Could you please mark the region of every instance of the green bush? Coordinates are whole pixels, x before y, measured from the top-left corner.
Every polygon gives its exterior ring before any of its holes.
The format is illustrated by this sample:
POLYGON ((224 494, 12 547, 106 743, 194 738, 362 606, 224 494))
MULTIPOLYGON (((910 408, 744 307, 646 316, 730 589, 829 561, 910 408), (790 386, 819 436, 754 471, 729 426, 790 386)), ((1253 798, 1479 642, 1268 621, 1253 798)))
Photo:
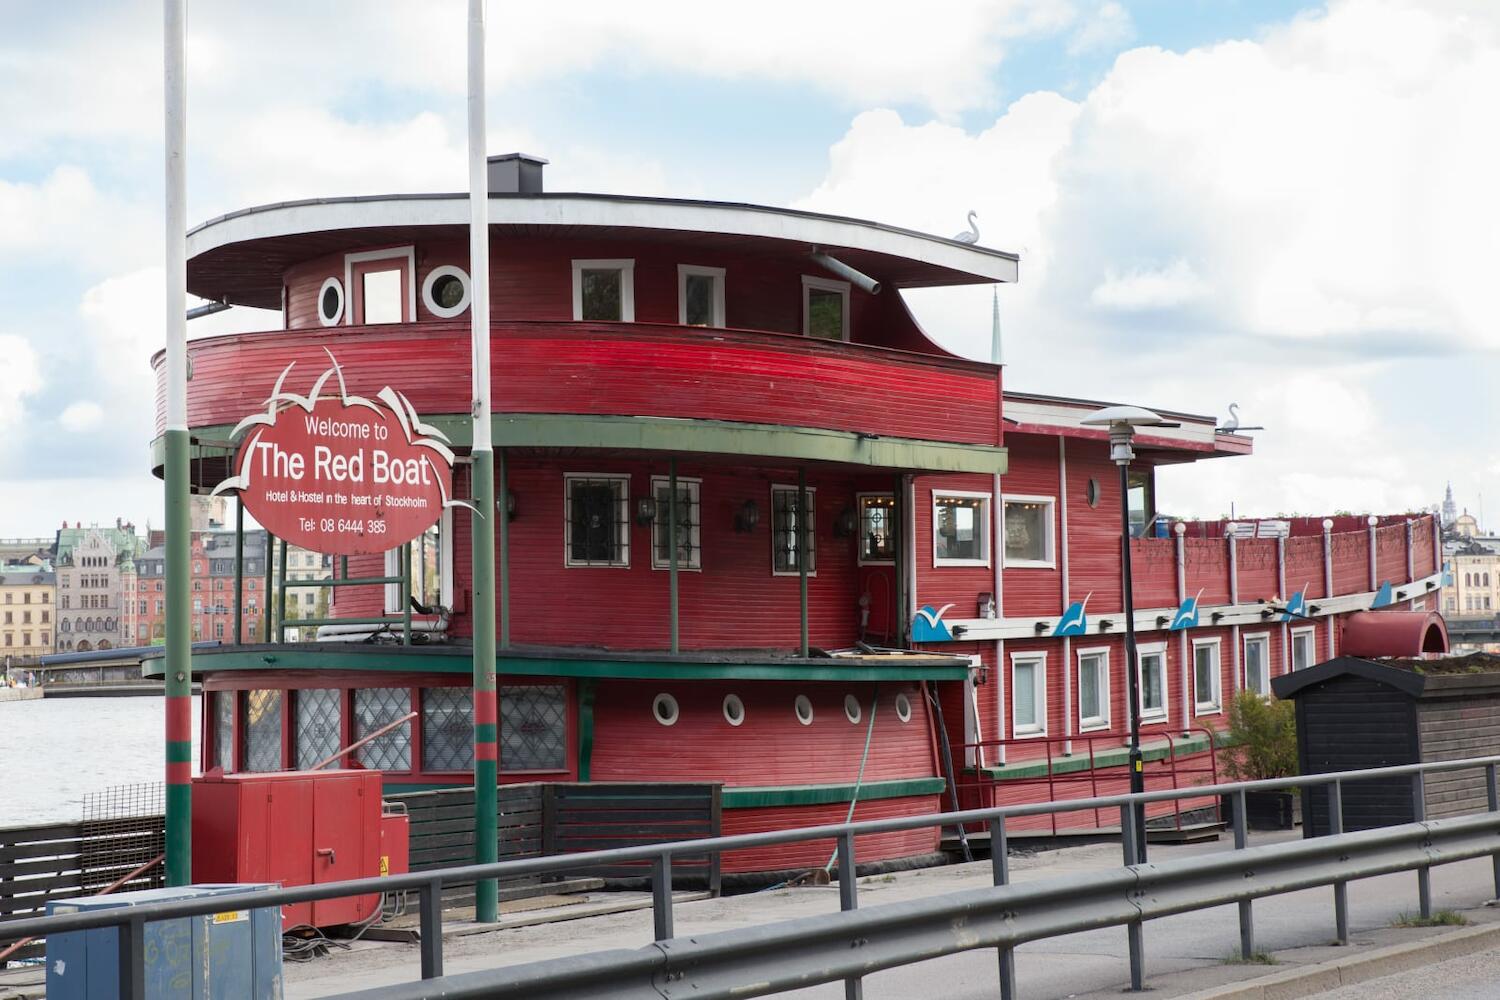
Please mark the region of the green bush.
POLYGON ((1224 751, 1225 772, 1231 780, 1244 781, 1286 777, 1298 774, 1298 760, 1295 715, 1295 707, 1292 702, 1264 698, 1251 690, 1243 690, 1236 695, 1230 705, 1229 718, 1229 735, 1231 746, 1224 751))

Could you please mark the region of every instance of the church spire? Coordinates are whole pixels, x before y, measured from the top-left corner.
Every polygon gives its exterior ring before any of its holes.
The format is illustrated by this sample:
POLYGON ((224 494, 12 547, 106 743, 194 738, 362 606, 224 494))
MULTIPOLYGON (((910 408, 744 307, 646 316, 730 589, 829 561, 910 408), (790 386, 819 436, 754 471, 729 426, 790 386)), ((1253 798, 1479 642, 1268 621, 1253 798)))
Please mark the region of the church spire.
POLYGON ((998 286, 992 289, 992 352, 991 362, 998 365, 1003 362, 1000 317, 998 302, 998 286))

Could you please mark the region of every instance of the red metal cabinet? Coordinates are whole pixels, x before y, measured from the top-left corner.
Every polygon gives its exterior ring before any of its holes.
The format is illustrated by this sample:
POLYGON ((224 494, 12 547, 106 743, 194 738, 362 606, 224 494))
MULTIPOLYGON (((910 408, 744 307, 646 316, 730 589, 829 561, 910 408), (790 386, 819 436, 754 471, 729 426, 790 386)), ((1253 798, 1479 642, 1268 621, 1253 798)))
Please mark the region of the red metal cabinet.
MULTIPOLYGON (((361 770, 204 775, 194 779, 192 878, 196 882, 278 882, 286 887, 378 876, 381 852, 381 773, 361 770)), ((283 910, 283 928, 304 924, 327 926, 360 921, 373 915, 380 903, 377 894, 286 906, 283 910)))

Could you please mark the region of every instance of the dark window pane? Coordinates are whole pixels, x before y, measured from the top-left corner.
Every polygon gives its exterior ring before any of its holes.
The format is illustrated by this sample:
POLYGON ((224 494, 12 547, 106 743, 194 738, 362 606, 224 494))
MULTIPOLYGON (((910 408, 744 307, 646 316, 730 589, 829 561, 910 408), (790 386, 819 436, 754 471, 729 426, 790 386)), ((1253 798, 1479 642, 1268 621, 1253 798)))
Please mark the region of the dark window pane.
POLYGON ((500 688, 500 752, 502 769, 506 771, 535 770, 560 770, 567 766, 566 690, 562 687, 553 685, 507 686, 500 688))
POLYGON ((341 750, 341 691, 334 689, 307 689, 296 692, 296 726, 294 744, 298 769, 307 770, 341 750))
POLYGON ((457 307, 463 299, 464 291, 463 282, 456 276, 452 274, 445 274, 437 279, 432 286, 432 296, 435 303, 443 309, 451 309, 457 307))
POLYGON ((282 769, 282 709, 284 692, 280 690, 257 690, 245 692, 245 730, 242 745, 242 755, 246 770, 252 772, 278 771, 282 769))
POLYGON ((690 325, 709 326, 714 325, 715 319, 713 310, 715 277, 708 275, 689 274, 685 278, 684 298, 686 323, 690 325))
POLYGON ((987 531, 986 501, 982 498, 941 496, 936 497, 935 512, 936 558, 944 559, 984 561, 987 557, 985 539, 987 531))
POLYGON ((843 297, 842 293, 812 288, 808 288, 808 325, 807 334, 812 337, 839 341, 843 339, 843 297))
MULTIPOLYGON (((679 568, 698 569, 700 565, 699 526, 699 484, 679 482, 675 515, 677 528, 675 533, 678 551, 677 556, 679 568)), ((659 482, 655 485, 656 508, 653 528, 655 565, 659 568, 669 567, 671 559, 671 489, 669 483, 659 482)))
POLYGON ((469 687, 425 688, 422 694, 423 728, 422 757, 424 769, 428 771, 452 771, 473 769, 474 760, 472 702, 472 693, 469 687))
POLYGON ((895 552, 895 536, 893 528, 894 500, 891 496, 867 496, 860 498, 860 558, 864 561, 893 561, 895 552))
POLYGON ((811 490, 807 492, 808 509, 805 532, 799 527, 801 520, 798 508, 799 491, 793 488, 775 488, 772 495, 773 513, 773 567, 776 572, 800 572, 801 561, 799 555, 805 541, 808 553, 807 566, 808 572, 816 572, 815 496, 811 490))
POLYGON ((623 542, 625 531, 621 501, 624 495, 624 480, 604 480, 572 479, 568 481, 569 509, 568 554, 570 563, 609 565, 623 562, 625 556, 623 542))
MULTIPOLYGON (((406 688, 372 688, 354 690, 354 737, 356 741, 410 713, 410 691, 406 688)), ((356 751, 360 763, 368 768, 389 771, 406 771, 411 769, 411 726, 408 722, 373 740, 356 751)))
POLYGON ((617 321, 622 320, 621 303, 622 272, 617 269, 597 270, 584 269, 580 275, 582 320, 617 321))
POLYGON ((339 308, 339 294, 336 288, 330 286, 324 289, 321 301, 321 311, 323 318, 331 320, 337 315, 339 308))
POLYGON ((1130 472, 1128 479, 1128 488, 1127 501, 1131 534, 1137 537, 1144 535, 1150 522, 1155 514, 1153 500, 1151 493, 1151 477, 1149 472, 1130 472))
POLYGON ((1010 561, 1022 561, 1045 562, 1051 558, 1051 511, 1049 503, 1025 501, 1006 501, 1004 512, 1005 540, 1005 558, 1010 561))

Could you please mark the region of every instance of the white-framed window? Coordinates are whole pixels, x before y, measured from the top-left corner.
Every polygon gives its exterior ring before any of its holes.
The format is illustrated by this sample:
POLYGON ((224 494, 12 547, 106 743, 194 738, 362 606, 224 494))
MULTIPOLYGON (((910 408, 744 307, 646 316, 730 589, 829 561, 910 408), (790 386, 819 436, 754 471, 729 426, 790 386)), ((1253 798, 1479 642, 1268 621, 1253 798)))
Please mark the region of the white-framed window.
POLYGON ((1270 642, 1269 633, 1243 634, 1242 641, 1243 684, 1245 688, 1263 696, 1270 695, 1270 642))
POLYGON ((1003 497, 1004 509, 1004 565, 1008 567, 1027 567, 1050 568, 1055 566, 1055 498, 1046 496, 1017 495, 1007 494, 1003 497))
POLYGON ((988 566, 990 562, 989 530, 991 494, 982 492, 952 491, 933 491, 933 566, 988 566))
POLYGON ((802 315, 804 335, 812 338, 839 341, 849 341, 849 304, 850 286, 847 282, 805 275, 801 277, 802 287, 802 315))
MULTIPOLYGON (((410 595, 420 604, 430 607, 438 605, 449 608, 453 607, 453 509, 445 509, 440 519, 407 545, 410 554, 411 580, 410 595)), ((400 583, 385 585, 385 614, 398 614, 403 612, 400 583)), ((385 552, 385 575, 390 577, 400 576, 400 547, 385 552)), ((316 589, 303 591, 308 602, 315 603, 316 589)))
POLYGON ((1042 652, 1011 653, 1011 686, 1012 733, 1015 737, 1044 736, 1047 730, 1046 693, 1046 653, 1042 652))
POLYGON ((1219 714, 1222 706, 1220 691, 1220 639, 1210 639, 1192 640, 1195 715, 1219 714))
POLYGON ((1110 728, 1109 651, 1107 647, 1077 649, 1078 710, 1080 731, 1085 731, 1110 728))
POLYGON ((858 565, 893 565, 895 556, 896 532, 894 523, 895 503, 893 493, 858 493, 857 498, 858 524, 858 565))
POLYGON ((773 561, 772 566, 773 575, 799 575, 802 568, 802 552, 805 535, 806 553, 806 568, 810 576, 816 576, 816 490, 813 486, 806 489, 807 507, 804 530, 802 513, 799 509, 799 490, 797 486, 777 484, 771 487, 773 561))
POLYGON ((434 316, 441 318, 452 318, 461 314, 469 307, 471 299, 471 288, 470 277, 462 268, 452 265, 443 265, 433 269, 424 280, 422 288, 423 303, 434 316))
POLYGON ((1302 628, 1295 628, 1291 630, 1291 663, 1293 671, 1306 669, 1314 664, 1316 659, 1315 650, 1315 627, 1310 626, 1302 628))
POLYGON ((318 295, 318 313, 320 322, 324 327, 337 326, 343 318, 345 310, 345 297, 344 286, 337 277, 329 277, 323 282, 318 295))
POLYGON ((654 569, 670 569, 673 538, 677 547, 677 562, 679 570, 701 570, 701 479, 677 477, 676 525, 674 530, 671 521, 671 478, 666 476, 653 476, 651 482, 654 505, 652 564, 654 569))
POLYGON ((414 321, 416 312, 415 263, 415 246, 406 246, 345 254, 345 292, 349 299, 344 310, 344 323, 370 325, 414 321))
POLYGON ((572 263, 572 290, 573 320, 578 321, 629 322, 635 321, 634 280, 635 259, 574 259, 572 263))
POLYGON ((1137 648, 1140 713, 1141 721, 1159 721, 1168 717, 1168 693, 1167 647, 1165 643, 1141 644, 1137 648))
POLYGON ((722 327, 726 326, 725 301, 725 268, 680 264, 678 270, 679 323, 683 325, 711 327, 722 327))
POLYGON ((571 474, 565 474, 565 565, 569 567, 629 567, 629 476, 624 474, 571 474))

